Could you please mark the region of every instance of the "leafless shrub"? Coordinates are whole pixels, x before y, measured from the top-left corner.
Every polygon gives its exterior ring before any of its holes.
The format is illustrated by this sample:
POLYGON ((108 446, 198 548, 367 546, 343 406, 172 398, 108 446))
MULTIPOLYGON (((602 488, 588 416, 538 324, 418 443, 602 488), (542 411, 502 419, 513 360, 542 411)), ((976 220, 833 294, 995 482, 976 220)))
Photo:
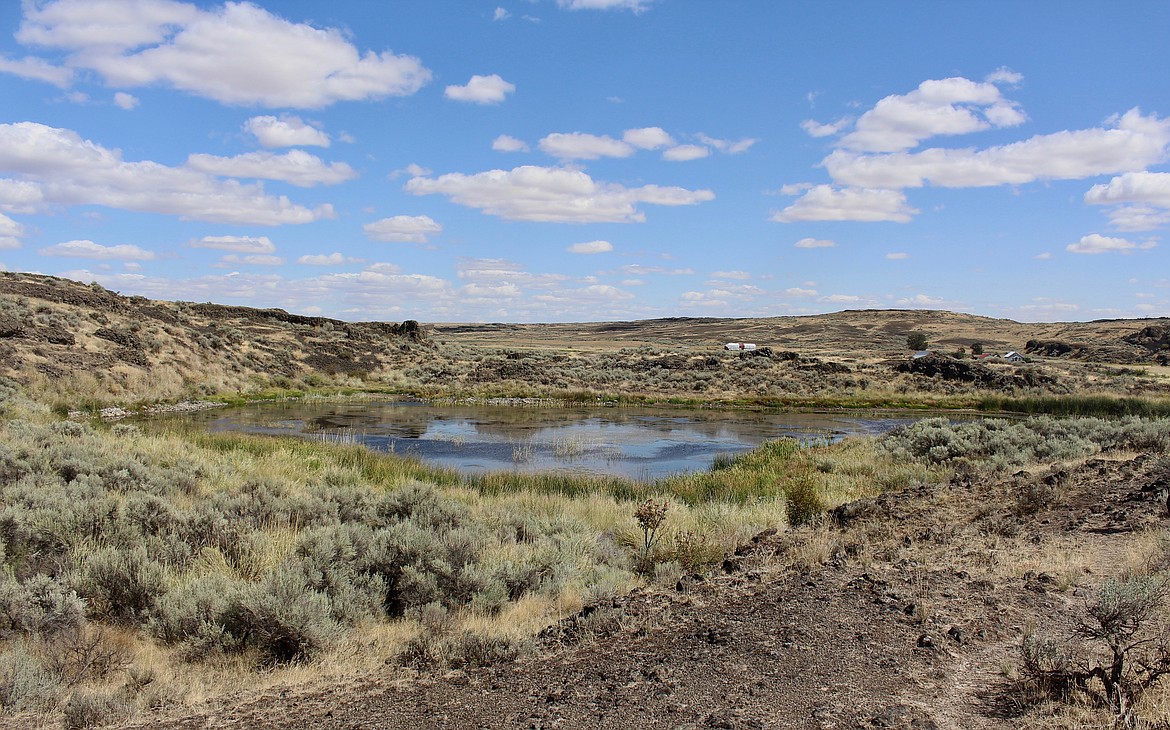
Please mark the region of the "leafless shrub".
POLYGON ((132 651, 129 641, 122 636, 108 629, 98 626, 77 626, 59 634, 44 643, 41 650, 43 666, 65 684, 72 686, 88 680, 104 678, 112 672, 128 666, 132 651))
POLYGON ((1165 577, 1154 576, 1107 580, 1099 588, 1096 596, 1090 600, 1070 642, 1063 642, 1032 632, 1025 636, 1021 646, 1021 676, 1026 685, 1043 697, 1066 700, 1082 694, 1099 706, 1111 708, 1123 727, 1133 727, 1137 722, 1133 708, 1137 699, 1170 671, 1170 627, 1162 616, 1168 588, 1165 577))

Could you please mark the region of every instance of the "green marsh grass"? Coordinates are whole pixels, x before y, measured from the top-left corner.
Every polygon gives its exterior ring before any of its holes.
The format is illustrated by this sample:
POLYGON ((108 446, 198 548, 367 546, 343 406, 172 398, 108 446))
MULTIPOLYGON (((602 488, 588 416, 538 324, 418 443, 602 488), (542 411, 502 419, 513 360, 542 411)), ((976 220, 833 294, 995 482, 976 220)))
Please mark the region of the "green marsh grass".
POLYGON ((989 396, 981 398, 978 403, 979 410, 984 411, 1083 417, 1090 416, 1118 417, 1125 416, 1137 416, 1149 418, 1170 418, 1170 399, 1147 397, 1125 397, 1106 395, 1067 395, 1062 396, 1005 397, 989 396))

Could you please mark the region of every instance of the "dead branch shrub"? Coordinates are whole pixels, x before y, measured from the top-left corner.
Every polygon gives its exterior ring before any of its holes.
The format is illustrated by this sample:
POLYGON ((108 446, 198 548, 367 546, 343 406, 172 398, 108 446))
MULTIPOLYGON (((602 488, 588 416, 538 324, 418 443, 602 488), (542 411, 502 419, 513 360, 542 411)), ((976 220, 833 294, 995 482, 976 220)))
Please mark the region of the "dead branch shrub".
POLYGON ((1079 693, 1099 706, 1111 708, 1120 721, 1134 723, 1133 706, 1142 694, 1170 672, 1170 628, 1162 615, 1168 585, 1164 576, 1107 579, 1088 603, 1071 641, 1062 643, 1033 633, 1025 636, 1021 648, 1021 678, 1042 696, 1066 700, 1079 693))
POLYGON ((707 535, 694 531, 687 530, 674 533, 670 542, 665 551, 666 560, 677 562, 685 573, 693 573, 700 572, 720 561, 724 557, 722 547, 711 542, 707 535))
POLYGON ((409 642, 398 658, 403 665, 425 670, 462 669, 481 667, 510 662, 530 653, 535 645, 529 638, 520 639, 504 636, 492 636, 470 631, 464 631, 457 634, 441 636, 425 632, 409 642))
POLYGON ((1021 486, 1020 490, 1016 493, 1013 508, 1013 512, 1020 517, 1032 516, 1055 505, 1059 499, 1056 489, 1051 485, 1036 481, 1029 481, 1021 486))
POLYGON ((72 686, 88 680, 101 679, 113 672, 125 668, 129 663, 132 653, 130 641, 123 635, 103 627, 88 625, 78 626, 63 632, 44 642, 41 648, 42 665, 63 683, 72 686))

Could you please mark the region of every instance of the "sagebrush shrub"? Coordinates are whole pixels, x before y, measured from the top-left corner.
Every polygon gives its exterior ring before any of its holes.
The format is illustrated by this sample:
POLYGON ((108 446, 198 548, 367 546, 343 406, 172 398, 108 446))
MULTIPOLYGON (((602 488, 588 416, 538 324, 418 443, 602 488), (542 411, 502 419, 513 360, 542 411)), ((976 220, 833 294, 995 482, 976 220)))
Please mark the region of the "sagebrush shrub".
POLYGON ((105 726, 120 717, 126 716, 129 712, 127 701, 115 693, 103 691, 78 690, 71 694, 63 709, 63 727, 67 730, 82 730, 88 728, 105 726))
POLYGON ((104 548, 89 556, 79 568, 74 587, 87 602, 91 616, 122 624, 138 624, 146 621, 150 610, 166 589, 163 571, 159 565, 150 560, 144 547, 123 551, 112 548, 104 548))
POLYGON ((882 448, 894 458, 902 460, 919 460, 934 464, 950 465, 965 461, 977 461, 1001 471, 1037 462, 1062 460, 1086 456, 1102 451, 1129 449, 1160 453, 1170 448, 1170 422, 1129 417, 1117 420, 1094 418, 1059 419, 1048 416, 1039 416, 1020 421, 989 419, 953 423, 944 418, 928 418, 894 430, 881 439, 882 448))
POLYGON ((6 638, 15 634, 38 635, 46 636, 78 627, 84 622, 85 605, 75 592, 55 579, 44 575, 33 576, 22 583, 0 572, 0 638, 6 638))
POLYGON ((247 585, 232 598, 222 616, 223 626, 230 635, 239 638, 242 648, 256 649, 262 664, 269 665, 311 659, 333 643, 340 634, 340 625, 332 618, 329 597, 305 587, 300 575, 288 570, 277 570, 262 583, 247 585))
POLYGON ((173 644, 184 643, 193 657, 229 651, 238 648, 239 639, 225 633, 223 618, 237 595, 244 588, 242 584, 221 573, 210 573, 170 590, 158 600, 152 610, 147 626, 149 632, 164 643, 173 644))
POLYGON ((37 709, 48 705, 52 700, 58 686, 58 681, 43 667, 35 654, 26 642, 16 642, 9 645, 0 655, 0 712, 5 712, 37 709))

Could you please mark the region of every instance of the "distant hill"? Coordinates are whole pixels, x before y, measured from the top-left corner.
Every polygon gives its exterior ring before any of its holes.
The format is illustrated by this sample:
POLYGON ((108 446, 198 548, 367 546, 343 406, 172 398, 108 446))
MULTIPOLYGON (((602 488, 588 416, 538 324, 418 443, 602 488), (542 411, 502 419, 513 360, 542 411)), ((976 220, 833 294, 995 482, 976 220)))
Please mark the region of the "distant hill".
POLYGON ((123 296, 98 286, 38 274, 0 273, 0 375, 67 397, 110 395, 162 400, 266 387, 293 387, 343 376, 361 378, 378 371, 398 368, 417 359, 416 349, 430 346, 419 323, 350 323, 327 318, 301 316, 280 310, 150 300, 136 296, 123 296))
POLYGON ((1170 352, 1170 319, 1107 320, 1079 323, 1029 323, 935 310, 849 310, 829 314, 746 319, 724 318, 671 318, 626 322, 543 324, 436 324, 431 327, 435 340, 464 345, 527 348, 567 347, 602 350, 643 345, 718 349, 728 342, 751 342, 777 350, 790 350, 818 357, 870 360, 905 356, 907 335, 912 332, 925 333, 931 349, 951 351, 981 343, 987 353, 1026 352, 1032 342, 1037 355, 1116 363, 1152 363, 1159 354, 1170 352))
MULTIPOLYGON (((118 294, 100 286, 35 274, 0 273, 0 375, 20 382, 48 402, 75 406, 158 402, 210 395, 310 388, 333 385, 372 386, 438 395, 448 393, 551 394, 579 390, 666 395, 722 392, 729 397, 890 387, 952 392, 932 380, 939 372, 900 374, 892 367, 908 358, 907 335, 924 333, 931 349, 948 354, 980 343, 986 353, 1023 352, 1039 363, 1165 364, 1170 356, 1170 319, 1035 324, 931 310, 865 310, 806 316, 745 319, 713 318, 672 318, 624 322, 545 324, 400 323, 352 322, 293 314, 283 310, 155 300, 118 294), (768 369, 753 368, 754 376, 722 359, 708 360, 728 342, 751 342, 778 357, 768 369), (683 373, 702 370, 706 375, 691 381, 683 373)), ((1061 372, 1059 385, 1044 386, 1061 393, 1097 386, 1093 371, 1076 381, 1061 372)), ((1152 384, 1125 385, 1127 393, 1164 389, 1161 377, 1152 384)), ((965 371, 955 379, 978 384, 981 380, 965 371)))

